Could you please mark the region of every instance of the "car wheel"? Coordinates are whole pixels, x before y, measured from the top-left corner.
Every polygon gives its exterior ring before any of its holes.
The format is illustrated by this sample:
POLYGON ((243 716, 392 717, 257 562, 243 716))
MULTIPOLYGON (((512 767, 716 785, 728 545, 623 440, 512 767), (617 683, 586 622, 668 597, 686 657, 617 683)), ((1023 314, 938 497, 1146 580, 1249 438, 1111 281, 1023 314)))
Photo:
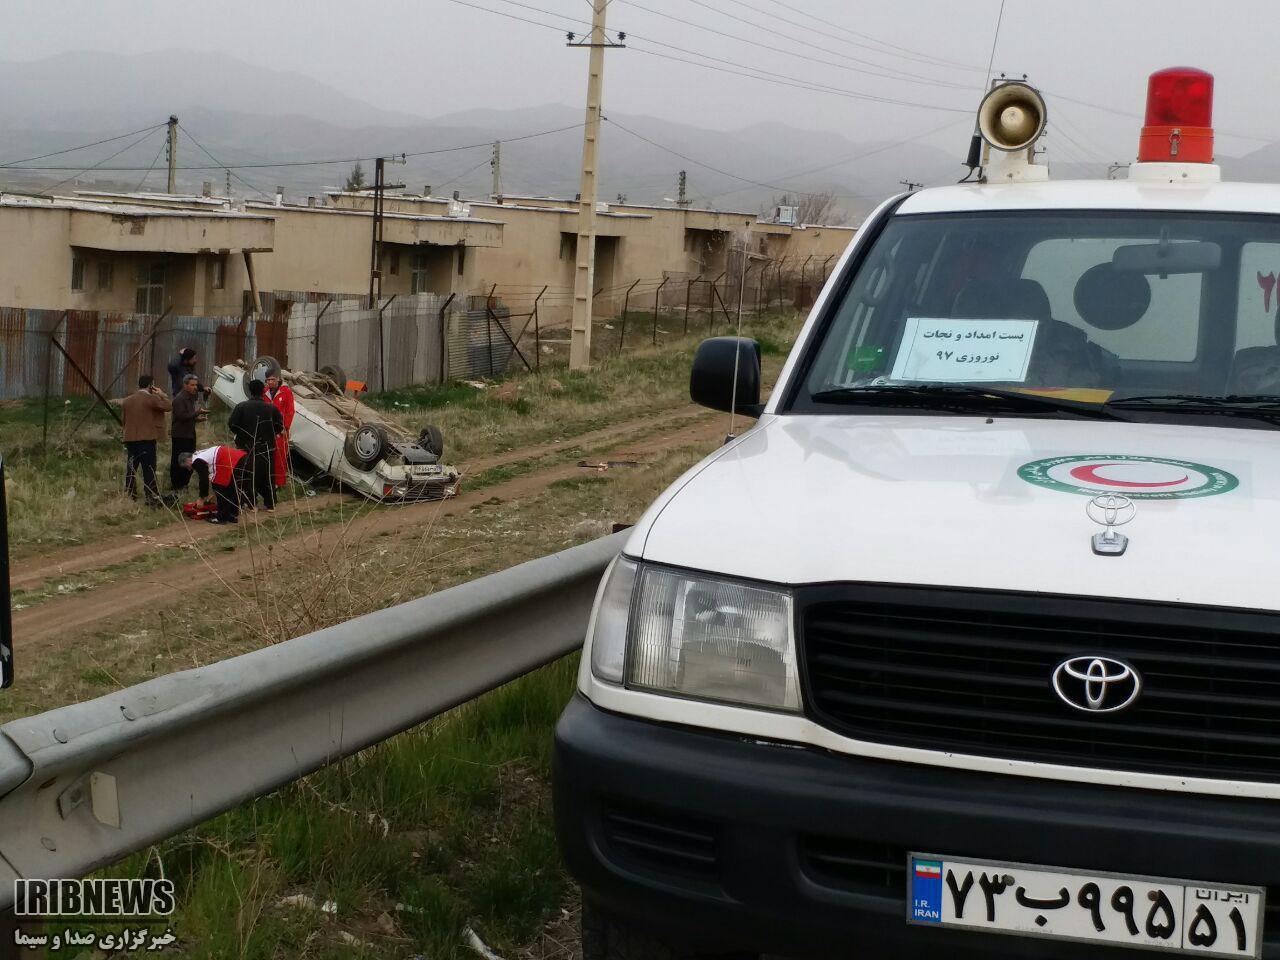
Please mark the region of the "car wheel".
POLYGON ((433 424, 428 424, 421 429, 418 440, 419 445, 437 457, 442 457, 444 440, 441 429, 433 424))
POLYGON ((344 444, 344 454, 351 464, 362 470, 368 470, 382 459, 388 445, 388 439, 384 428, 377 424, 363 424, 347 435, 344 444))
POLYGON ((326 377, 333 382, 339 393, 345 394, 348 381, 348 376, 343 368, 335 364, 322 366, 318 372, 320 376, 326 377))
POLYGON ((249 368, 249 378, 264 381, 270 376, 280 377, 282 369, 281 365, 273 356, 259 356, 249 368))

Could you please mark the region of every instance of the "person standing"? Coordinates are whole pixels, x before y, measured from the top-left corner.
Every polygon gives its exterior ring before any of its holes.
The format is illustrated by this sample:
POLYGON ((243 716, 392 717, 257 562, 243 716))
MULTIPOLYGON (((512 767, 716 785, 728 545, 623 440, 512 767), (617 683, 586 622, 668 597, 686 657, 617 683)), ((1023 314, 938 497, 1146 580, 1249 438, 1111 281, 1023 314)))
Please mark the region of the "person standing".
POLYGON ((162 504, 156 485, 156 443, 163 434, 165 425, 165 413, 171 409, 171 402, 155 384, 151 375, 141 375, 138 380, 138 390, 124 399, 122 406, 126 459, 125 492, 136 501, 135 471, 140 470, 142 474, 145 502, 150 506, 158 506, 162 504))
POLYGON ((292 389, 283 382, 279 374, 267 376, 265 380, 266 389, 263 396, 281 412, 284 429, 284 433, 277 435, 273 455, 273 481, 275 489, 282 488, 287 481, 289 450, 289 434, 295 413, 295 403, 292 389))
POLYGON ((180 454, 179 461, 184 469, 197 475, 201 500, 208 503, 211 486, 218 513, 208 522, 222 524, 233 524, 238 522, 239 504, 239 494, 245 483, 244 467, 248 460, 248 454, 244 451, 228 445, 219 445, 194 452, 180 454))
POLYGON ((247 477, 249 503, 256 504, 257 498, 261 498, 264 508, 269 511, 274 509, 273 458, 277 436, 284 431, 282 414, 275 406, 263 399, 265 387, 262 381, 251 379, 247 383, 248 398, 235 406, 227 422, 237 446, 248 454, 247 477))
POLYGON ((191 475, 191 470, 181 465, 180 461, 183 454, 195 453, 196 447, 196 429, 198 420, 204 411, 200 402, 199 379, 195 374, 186 374, 183 379, 182 388, 173 396, 170 433, 171 441, 170 486, 175 492, 187 489, 191 475))
POLYGON ((191 347, 186 347, 171 359, 167 366, 171 387, 170 394, 176 396, 180 390, 185 376, 195 373, 197 351, 191 347))

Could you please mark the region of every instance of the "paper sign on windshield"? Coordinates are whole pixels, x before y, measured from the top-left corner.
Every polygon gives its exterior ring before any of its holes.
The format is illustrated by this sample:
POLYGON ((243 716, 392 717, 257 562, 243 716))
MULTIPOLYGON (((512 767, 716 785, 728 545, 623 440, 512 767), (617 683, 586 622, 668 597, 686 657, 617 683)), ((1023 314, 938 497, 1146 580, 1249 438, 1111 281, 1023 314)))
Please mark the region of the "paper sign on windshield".
POLYGON ((907 318, 902 342, 889 377, 894 380, 937 382, 1025 382, 1038 324, 1035 320, 1006 320, 927 318, 907 318))

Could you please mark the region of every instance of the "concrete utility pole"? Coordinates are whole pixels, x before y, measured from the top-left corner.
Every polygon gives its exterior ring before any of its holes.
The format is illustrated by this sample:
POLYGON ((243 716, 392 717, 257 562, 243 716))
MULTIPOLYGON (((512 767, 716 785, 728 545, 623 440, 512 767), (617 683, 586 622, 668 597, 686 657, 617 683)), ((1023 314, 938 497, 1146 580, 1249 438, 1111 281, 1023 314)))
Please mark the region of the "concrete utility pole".
POLYGON ((677 205, 682 208, 690 206, 690 202, 687 196, 687 171, 681 170, 678 177, 678 194, 677 205))
POLYGON ((176 191, 177 134, 179 121, 176 116, 171 115, 168 120, 168 139, 167 143, 168 165, 168 171, 167 192, 173 195, 176 191))
POLYGON ((501 162, 500 141, 494 141, 491 163, 492 175, 492 193, 493 199, 500 201, 502 197, 501 176, 501 162))
POLYGON ((589 48, 589 65, 576 255, 576 265, 571 333, 570 369, 584 369, 589 367, 594 276, 595 210, 598 188, 598 145, 600 129, 604 52, 606 48, 623 46, 608 40, 605 30, 607 0, 590 0, 593 8, 592 30, 586 41, 576 42, 572 33, 568 35, 568 46, 584 46, 589 48))

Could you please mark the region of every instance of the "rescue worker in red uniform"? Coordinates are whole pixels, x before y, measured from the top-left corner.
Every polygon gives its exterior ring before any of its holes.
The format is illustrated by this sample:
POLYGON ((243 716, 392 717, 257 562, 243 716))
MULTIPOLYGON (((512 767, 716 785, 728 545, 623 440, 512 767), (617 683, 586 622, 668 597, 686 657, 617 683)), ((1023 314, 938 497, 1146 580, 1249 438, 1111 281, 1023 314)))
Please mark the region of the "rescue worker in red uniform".
POLYGON ((245 466, 248 461, 248 452, 229 445, 219 445, 188 453, 179 454, 179 463, 183 468, 192 470, 197 475, 201 498, 208 502, 211 486, 217 509, 217 515, 208 519, 210 523, 233 524, 238 522, 239 506, 239 491, 245 487, 245 466))
POLYGON ((266 376, 266 391, 264 399, 271 403, 280 411, 284 425, 284 432, 276 436, 273 457, 273 481, 276 488, 282 488, 287 482, 289 443, 289 433, 295 412, 295 403, 293 391, 288 385, 284 384, 278 375, 266 376))

